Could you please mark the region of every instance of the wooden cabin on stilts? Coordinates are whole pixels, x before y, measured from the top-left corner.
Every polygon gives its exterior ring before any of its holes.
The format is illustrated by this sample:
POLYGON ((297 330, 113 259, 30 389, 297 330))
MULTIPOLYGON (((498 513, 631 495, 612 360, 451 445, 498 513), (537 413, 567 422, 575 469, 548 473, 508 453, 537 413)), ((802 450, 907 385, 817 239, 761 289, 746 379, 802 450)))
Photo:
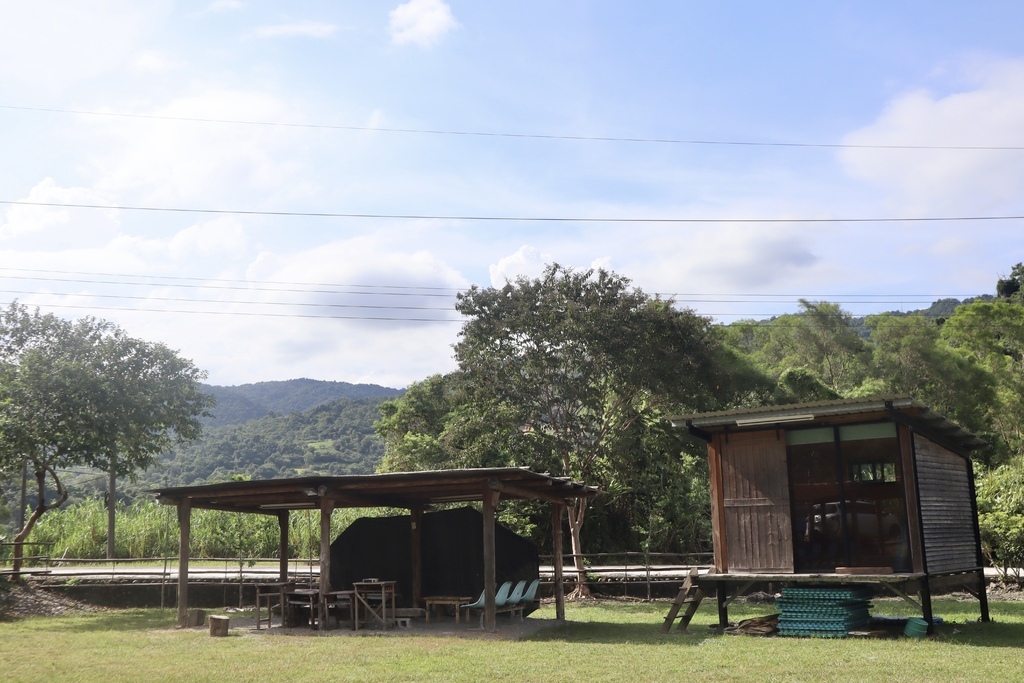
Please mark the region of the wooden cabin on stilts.
POLYGON ((737 596, 756 584, 819 586, 862 585, 899 597, 913 605, 932 630, 932 593, 941 590, 965 590, 978 599, 982 621, 989 621, 973 474, 969 454, 987 444, 909 396, 889 396, 827 401, 679 416, 671 421, 708 443, 715 566, 713 572, 689 577, 666 618, 663 632, 676 623, 684 630, 704 595, 716 595, 720 627, 728 626, 728 605, 737 596))

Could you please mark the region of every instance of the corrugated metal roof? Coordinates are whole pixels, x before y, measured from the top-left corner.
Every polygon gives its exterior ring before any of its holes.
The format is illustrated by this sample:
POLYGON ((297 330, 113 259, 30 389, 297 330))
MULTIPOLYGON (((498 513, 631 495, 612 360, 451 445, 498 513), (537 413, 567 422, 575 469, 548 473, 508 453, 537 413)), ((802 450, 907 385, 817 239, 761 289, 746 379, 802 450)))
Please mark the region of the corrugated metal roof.
POLYGON ((831 418, 861 414, 882 413, 901 416, 901 420, 923 431, 936 434, 958 446, 965 451, 979 450, 988 447, 987 443, 930 408, 907 395, 885 395, 881 396, 831 400, 774 406, 765 406, 669 417, 674 426, 691 428, 698 431, 711 433, 741 429, 768 428, 778 425, 815 424, 827 424, 831 418))
POLYGON ((499 491, 504 497, 567 502, 573 499, 591 497, 600 493, 597 488, 562 477, 555 477, 523 467, 510 467, 387 473, 381 474, 334 476, 311 476, 288 479, 225 482, 150 490, 164 503, 175 504, 187 499, 193 507, 243 512, 261 512, 318 508, 322 497, 331 499, 336 507, 389 507, 410 508, 414 506, 482 500, 487 490, 499 491))

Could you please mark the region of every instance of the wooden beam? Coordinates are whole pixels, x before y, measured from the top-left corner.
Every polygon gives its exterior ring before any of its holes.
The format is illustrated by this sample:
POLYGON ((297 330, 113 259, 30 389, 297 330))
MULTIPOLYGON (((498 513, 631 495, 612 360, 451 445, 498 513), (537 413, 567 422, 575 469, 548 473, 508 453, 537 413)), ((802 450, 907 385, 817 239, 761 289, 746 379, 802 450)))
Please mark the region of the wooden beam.
POLYGON ((177 624, 180 629, 187 625, 188 600, 188 582, 189 560, 191 503, 189 499, 185 498, 178 503, 177 509, 179 528, 179 556, 177 598, 177 624))
POLYGON ((279 536, 279 582, 287 582, 288 578, 289 546, 289 519, 290 513, 286 510, 282 510, 278 512, 279 536))
POLYGON ((528 500, 540 500, 556 504, 565 504, 566 498, 555 493, 495 480, 492 480, 487 483, 491 489, 506 494, 511 497, 520 498, 528 500))
POLYGON ((423 605, 422 573, 422 528, 424 511, 423 506, 415 506, 410 511, 411 527, 412 597, 413 607, 419 607, 423 605))
POLYGON ((331 540, 330 535, 330 525, 334 504, 333 500, 324 496, 320 501, 320 547, 319 570, 319 586, 318 629, 322 631, 327 630, 327 593, 331 592, 330 575, 331 564, 330 551, 331 540))
POLYGON ((913 437, 912 432, 906 425, 897 424, 897 434, 900 453, 901 475, 907 520, 908 539, 913 571, 921 573, 925 571, 924 554, 920 520, 920 503, 916 478, 915 455, 913 449, 913 437))
POLYGON ((556 608, 556 620, 565 621, 565 599, 563 573, 563 554, 562 521, 564 507, 561 503, 552 505, 552 546, 553 568, 553 590, 556 608))
POLYGON ((496 631, 496 603, 495 599, 496 585, 495 521, 495 515, 497 504, 500 494, 491 490, 488 486, 483 492, 483 550, 485 607, 484 612, 484 628, 488 631, 496 631))
POLYGON ((723 439, 722 435, 716 434, 708 446, 710 496, 712 524, 712 538, 716 572, 723 573, 727 571, 729 563, 727 550, 726 527, 724 513, 724 499, 722 475, 722 457, 723 439))

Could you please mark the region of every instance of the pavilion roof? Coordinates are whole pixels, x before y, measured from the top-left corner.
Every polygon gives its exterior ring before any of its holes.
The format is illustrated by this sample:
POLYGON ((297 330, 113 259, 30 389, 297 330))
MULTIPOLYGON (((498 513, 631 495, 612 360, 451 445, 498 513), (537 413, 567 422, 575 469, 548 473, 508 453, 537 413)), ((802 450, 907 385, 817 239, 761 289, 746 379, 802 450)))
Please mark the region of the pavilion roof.
POLYGON ((237 481, 151 490, 162 504, 176 504, 189 500, 191 507, 253 513, 275 513, 280 510, 318 509, 323 498, 331 499, 335 507, 391 507, 411 509, 415 507, 482 500, 487 492, 499 492, 503 498, 539 500, 564 504, 573 499, 591 497, 600 493, 596 487, 524 468, 511 467, 421 471, 363 475, 319 476, 251 481, 237 481))

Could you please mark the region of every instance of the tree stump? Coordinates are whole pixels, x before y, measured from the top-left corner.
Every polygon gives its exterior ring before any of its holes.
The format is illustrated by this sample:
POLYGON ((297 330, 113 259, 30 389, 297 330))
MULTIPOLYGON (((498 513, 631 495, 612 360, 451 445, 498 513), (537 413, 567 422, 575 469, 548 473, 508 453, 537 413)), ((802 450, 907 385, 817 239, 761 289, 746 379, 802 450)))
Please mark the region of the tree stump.
POLYGON ((204 625, 206 617, 205 610, 199 609, 194 610, 189 610, 186 615, 186 627, 196 627, 204 625))
POLYGON ((210 626, 210 636, 215 637, 220 637, 227 636, 229 628, 230 618, 226 616, 211 615, 209 618, 210 626))

